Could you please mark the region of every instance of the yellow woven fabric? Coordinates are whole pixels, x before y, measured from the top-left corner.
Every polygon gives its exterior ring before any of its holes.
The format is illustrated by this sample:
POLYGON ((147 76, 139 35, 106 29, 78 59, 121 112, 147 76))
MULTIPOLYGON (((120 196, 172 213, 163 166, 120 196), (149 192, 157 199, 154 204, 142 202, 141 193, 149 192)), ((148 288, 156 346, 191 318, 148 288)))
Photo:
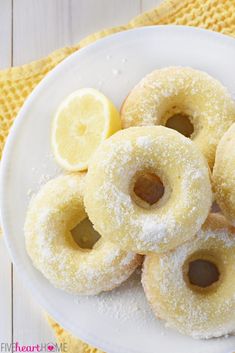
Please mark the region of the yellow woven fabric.
POLYGON ((96 348, 90 346, 80 340, 76 338, 68 332, 67 332, 56 323, 51 317, 47 316, 47 319, 53 330, 55 334, 57 341, 58 345, 60 345, 61 349, 61 353, 103 353, 103 352, 96 348))
MULTIPOLYGON (((0 155, 1 157, 3 147, 10 128, 20 108, 32 90, 48 72, 66 57, 75 51, 100 38, 124 30, 140 26, 170 24, 196 26, 235 36, 235 0, 168 0, 163 2, 160 6, 133 19, 129 24, 98 32, 84 39, 76 46, 57 50, 47 57, 35 62, 26 65, 5 70, 0 72, 0 155)), ((99 350, 89 346, 67 332, 51 319, 49 319, 54 330, 59 343, 67 343, 68 353, 103 353, 99 350)))

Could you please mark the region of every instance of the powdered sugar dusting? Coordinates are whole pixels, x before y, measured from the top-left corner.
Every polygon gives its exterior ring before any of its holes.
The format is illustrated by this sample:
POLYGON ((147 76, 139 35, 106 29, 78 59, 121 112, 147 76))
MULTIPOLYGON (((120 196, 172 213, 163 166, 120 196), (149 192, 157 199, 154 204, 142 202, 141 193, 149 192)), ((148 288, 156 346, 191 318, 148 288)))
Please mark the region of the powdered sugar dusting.
POLYGON ((138 146, 148 148, 151 146, 151 141, 149 137, 150 136, 142 136, 138 137, 136 141, 137 145, 138 146))
POLYGON ((79 303, 84 301, 88 303, 92 306, 92 310, 96 311, 103 317, 112 317, 120 322, 120 326, 123 323, 135 320, 138 324, 141 329, 156 322, 156 325, 159 325, 164 335, 165 331, 162 323, 157 323, 151 310, 147 302, 141 285, 140 276, 140 272, 138 269, 128 280, 119 287, 114 290, 110 292, 100 294, 94 298, 86 297, 76 297, 75 301, 79 304, 79 303))
POLYGON ((176 246, 192 237, 198 230, 207 217, 212 201, 211 189, 208 170, 206 163, 195 144, 190 140, 172 130, 159 126, 157 127, 136 127, 120 131, 104 142, 102 146, 97 151, 88 171, 88 177, 85 200, 89 215, 97 230, 121 247, 126 247, 137 252, 156 251, 164 251, 176 246), (136 204, 133 194, 133 181, 138 172, 145 171, 150 171, 161 178, 164 184, 165 190, 163 197, 156 206, 151 207, 146 211, 136 204), (101 213, 97 216, 98 208, 101 213))
POLYGON ((234 121, 235 109, 235 105, 227 89, 218 81, 204 72, 187 67, 168 67, 156 70, 144 77, 129 94, 123 105, 121 113, 122 123, 125 128, 135 126, 165 125, 168 118, 173 115, 169 114, 173 108, 177 109, 177 113, 182 113, 188 115, 194 127, 192 138, 198 145, 208 160, 211 167, 213 166, 216 147, 219 141, 225 132, 234 121))
POLYGON ((86 218, 83 202, 83 194, 85 175, 83 174, 61 176, 49 182, 43 187, 35 198, 31 201, 25 224, 25 234, 27 249, 35 265, 54 286, 72 293, 90 294, 96 294, 102 291, 111 289, 119 285, 128 278, 140 263, 140 256, 120 250, 115 244, 105 242, 101 239, 97 242, 97 246, 90 250, 82 250, 76 243, 72 241, 71 230, 71 226, 76 220, 80 221, 86 218))
POLYGON ((230 265, 235 262, 235 238, 225 221, 217 216, 211 215, 203 227, 196 235, 194 239, 171 252, 156 257, 156 263, 153 254, 145 261, 143 281, 147 296, 157 315, 165 319, 169 327, 175 327, 181 332, 189 335, 195 338, 207 338, 221 336, 235 331, 235 318, 234 314, 235 304, 235 296, 225 289, 229 281, 229 287, 235 276, 235 267, 230 265), (196 253, 200 260, 200 253, 213 257, 219 268, 222 276, 224 271, 221 262, 225 267, 230 266, 231 273, 227 274, 230 277, 220 277, 216 292, 209 292, 202 294, 189 287, 185 280, 183 269, 186 261, 196 253), (160 293, 160 295, 155 295, 155 293, 160 293), (155 268, 152 266, 155 262, 155 268), (216 221, 218 225, 216 229, 216 221))

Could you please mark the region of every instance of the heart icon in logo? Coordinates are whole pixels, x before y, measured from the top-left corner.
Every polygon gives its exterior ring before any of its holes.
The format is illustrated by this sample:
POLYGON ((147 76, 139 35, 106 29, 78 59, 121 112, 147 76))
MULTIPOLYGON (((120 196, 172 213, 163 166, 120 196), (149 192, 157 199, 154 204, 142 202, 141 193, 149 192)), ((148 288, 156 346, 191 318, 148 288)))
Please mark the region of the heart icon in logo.
POLYGON ((55 346, 53 344, 49 344, 47 347, 47 350, 51 352, 55 350, 55 346))

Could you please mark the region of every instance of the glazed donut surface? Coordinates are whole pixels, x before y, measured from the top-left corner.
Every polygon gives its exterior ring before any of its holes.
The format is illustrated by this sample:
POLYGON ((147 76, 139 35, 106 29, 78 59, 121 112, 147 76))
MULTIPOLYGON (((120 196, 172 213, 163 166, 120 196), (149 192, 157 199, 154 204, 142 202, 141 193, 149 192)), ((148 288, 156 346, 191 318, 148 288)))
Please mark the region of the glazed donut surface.
POLYGON ((124 249, 141 253, 147 253, 151 251, 165 251, 174 248, 192 237, 198 231, 208 215, 212 200, 208 166, 196 145, 189 139, 175 131, 161 126, 152 127, 134 127, 120 131, 102 143, 96 152, 88 170, 85 194, 85 207, 90 219, 94 225, 94 228, 106 238, 124 249), (162 181, 164 189, 162 197, 155 203, 147 203, 135 194, 135 186, 139 178, 145 174, 152 175, 162 181))
POLYGON ((127 128, 132 126, 163 125, 174 128, 189 137, 197 144, 208 161, 211 168, 213 167, 216 147, 219 141, 225 132, 235 120, 235 105, 227 89, 218 81, 204 72, 187 67, 169 67, 161 69, 155 70, 142 79, 130 93, 123 104, 121 111, 122 127, 127 128))
POLYGON ((142 283, 148 300, 156 316, 162 319, 166 320, 168 326, 175 328, 183 334, 186 334, 198 339, 202 339, 222 336, 235 332, 235 229, 229 226, 224 217, 220 215, 211 214, 201 229, 196 235, 195 239, 184 244, 173 251, 163 254, 150 254, 145 257, 142 279, 142 283), (210 269, 212 277, 208 277, 209 283, 204 281, 208 274, 208 263, 213 265, 210 269), (195 269, 195 263, 198 267, 199 261, 201 267, 195 269), (200 278, 203 274, 204 278, 200 278))
POLYGON ((233 124, 224 135, 221 140, 216 151, 215 165, 213 171, 213 185, 215 193, 216 200, 223 213, 230 222, 235 226, 235 124, 233 124))
MULTIPOLYGON (((61 176, 47 183, 42 188, 30 204, 25 223, 25 238, 27 251, 35 267, 56 287, 71 293, 78 294, 94 295, 102 291, 110 290, 119 285, 128 278, 140 263, 141 256, 120 250, 117 246, 109 242, 104 242, 102 236, 96 243, 92 249, 83 249, 76 243, 72 236, 71 231, 81 222, 85 220, 87 216, 83 204, 83 194, 85 182, 85 174, 78 174, 61 176)), ((83 228, 86 232, 86 223, 83 228)))

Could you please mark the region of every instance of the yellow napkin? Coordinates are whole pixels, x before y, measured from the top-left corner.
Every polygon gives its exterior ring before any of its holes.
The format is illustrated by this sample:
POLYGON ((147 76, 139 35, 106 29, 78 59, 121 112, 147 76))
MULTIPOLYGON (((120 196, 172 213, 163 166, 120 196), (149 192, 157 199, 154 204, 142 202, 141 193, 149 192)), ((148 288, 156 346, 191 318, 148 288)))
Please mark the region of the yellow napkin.
POLYGON ((87 344, 76 338, 71 334, 63 329, 59 324, 54 321, 51 317, 47 316, 47 319, 53 330, 55 334, 58 345, 62 348, 61 353, 103 353, 102 351, 87 344))
MULTIPOLYGON (((0 156, 1 156, 5 141, 11 126, 20 108, 32 90, 48 72, 66 57, 75 51, 105 36, 124 30, 141 26, 171 24, 194 26, 200 27, 216 31, 233 36, 235 36, 235 0, 168 0, 163 2, 160 6, 135 18, 126 25, 105 30, 99 32, 91 35, 84 39, 77 46, 63 48, 56 51, 47 57, 24 66, 12 68, 0 72, 0 156)), ((59 343, 67 343, 67 353, 102 353, 101 351, 82 342, 67 332, 50 318, 48 318, 51 325, 54 330, 59 343)))

